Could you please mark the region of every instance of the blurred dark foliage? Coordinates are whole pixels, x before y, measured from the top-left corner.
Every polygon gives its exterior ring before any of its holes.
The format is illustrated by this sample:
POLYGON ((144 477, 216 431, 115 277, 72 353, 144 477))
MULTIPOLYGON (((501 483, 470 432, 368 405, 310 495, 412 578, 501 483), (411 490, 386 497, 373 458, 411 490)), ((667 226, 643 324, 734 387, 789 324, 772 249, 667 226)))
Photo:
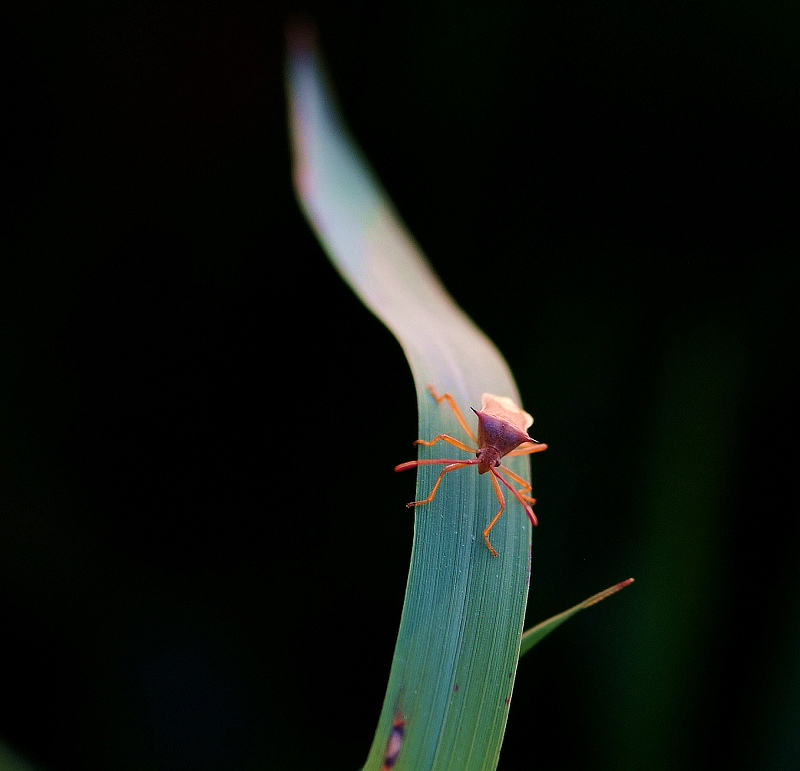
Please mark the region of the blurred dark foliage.
POLYGON ((402 601, 413 523, 405 507, 414 483, 390 470, 410 454, 417 424, 411 377, 398 345, 340 281, 299 213, 291 189, 283 85, 283 25, 290 12, 314 17, 348 121, 400 211, 456 299, 507 356, 547 453, 532 460, 540 526, 534 537, 531 624, 631 574, 638 583, 560 630, 521 662, 501 769, 786 768, 800 765, 799 541, 794 489, 798 347, 796 333, 800 100, 798 7, 790 3, 578 3, 268 5, 248 2, 28 4, 5 24, 8 232, 0 269, 0 607, 4 633, 0 738, 45 769, 169 769, 358 768, 366 756, 382 702, 402 601))

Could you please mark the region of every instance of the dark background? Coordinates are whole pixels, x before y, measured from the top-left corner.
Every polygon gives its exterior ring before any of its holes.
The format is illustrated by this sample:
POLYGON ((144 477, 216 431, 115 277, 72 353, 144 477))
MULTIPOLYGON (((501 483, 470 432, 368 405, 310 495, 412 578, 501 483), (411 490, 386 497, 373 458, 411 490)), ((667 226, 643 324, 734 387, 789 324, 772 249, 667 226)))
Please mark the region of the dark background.
POLYGON ((638 583, 562 628, 521 662, 501 769, 787 768, 800 763, 800 547, 796 495, 797 379, 796 289, 800 23, 796 3, 608 3, 310 3, 301 8, 242 2, 29 4, 5 23, 8 226, 0 274, 0 615, 4 642, 0 737, 45 769, 357 769, 366 756, 380 709, 401 610, 412 530, 413 479, 393 475, 393 465, 412 456, 417 416, 411 377, 398 344, 340 282, 298 211, 291 189, 283 87, 283 23, 294 9, 312 14, 350 125, 405 219, 455 298, 506 354, 547 453, 532 459, 537 511, 529 621, 534 623, 631 574, 638 583))

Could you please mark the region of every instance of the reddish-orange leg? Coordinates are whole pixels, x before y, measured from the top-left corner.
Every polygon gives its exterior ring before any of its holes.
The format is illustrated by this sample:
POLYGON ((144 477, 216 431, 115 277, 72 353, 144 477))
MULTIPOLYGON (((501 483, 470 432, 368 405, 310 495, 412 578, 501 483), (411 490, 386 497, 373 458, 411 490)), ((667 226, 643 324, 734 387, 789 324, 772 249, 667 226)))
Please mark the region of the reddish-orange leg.
MULTIPOLYGON (((469 438, 477 445, 478 441, 463 416, 451 395, 448 392, 439 397, 431 384, 427 388, 439 405, 443 400, 447 401, 459 423, 469 438)), ((475 448, 467 447, 462 444, 460 448, 470 452, 474 452, 475 448)))
POLYGON ((505 507, 505 499, 496 479, 503 479, 493 472, 491 477, 491 481, 500 506, 499 510, 488 526, 483 532, 484 541, 486 545, 493 557, 499 556, 496 551, 492 546, 488 538, 489 533, 497 522, 504 511, 505 507))
POLYGON ((444 476, 446 474, 459 469, 468 465, 474 465, 478 462, 473 460, 456 461, 445 459, 440 460, 416 461, 407 463, 395 468, 395 471, 406 470, 400 466, 410 466, 442 464, 449 464, 440 473, 429 495, 426 499, 418 501, 414 501, 407 504, 409 508, 430 503, 434 498, 444 476))

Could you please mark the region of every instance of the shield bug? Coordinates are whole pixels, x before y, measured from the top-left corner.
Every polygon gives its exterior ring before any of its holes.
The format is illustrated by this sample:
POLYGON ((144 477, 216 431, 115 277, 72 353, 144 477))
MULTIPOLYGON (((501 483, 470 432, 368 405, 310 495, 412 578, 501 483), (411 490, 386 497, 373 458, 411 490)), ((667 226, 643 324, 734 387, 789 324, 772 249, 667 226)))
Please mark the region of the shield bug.
POLYGON ((532 507, 536 500, 530 496, 531 487, 523 478, 501 464, 502 458, 526 455, 548 449, 546 444, 537 442, 528 435, 527 430, 533 423, 533 417, 516 405, 512 399, 487 393, 482 394, 481 410, 472 409, 478 419, 478 434, 476 438, 450 394, 438 395, 432 385, 427 388, 438 403, 447 402, 464 431, 475 446, 471 446, 446 434, 440 434, 429 441, 418 439, 414 445, 434 446, 438 441, 443 441, 461 450, 475 455, 474 459, 443 459, 410 461, 395 466, 395 471, 404 471, 423 465, 444 465, 427 498, 409 503, 408 508, 429 503, 433 500, 445 474, 470 466, 477 466, 479 475, 490 472, 490 477, 500 508, 483 533, 485 543, 492 556, 496 557, 497 553, 490 543, 489 534, 505 509, 505 499, 500 484, 508 488, 522 506, 533 526, 537 526, 537 519, 532 507), (511 482, 516 483, 519 489, 512 486, 511 482))

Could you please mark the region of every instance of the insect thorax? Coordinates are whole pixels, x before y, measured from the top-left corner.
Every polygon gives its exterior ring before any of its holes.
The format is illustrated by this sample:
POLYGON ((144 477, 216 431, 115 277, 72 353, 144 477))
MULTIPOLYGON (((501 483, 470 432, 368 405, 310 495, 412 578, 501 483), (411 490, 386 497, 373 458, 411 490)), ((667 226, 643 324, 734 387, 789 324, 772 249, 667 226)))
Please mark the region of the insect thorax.
POLYGON ((495 447, 491 446, 487 446, 480 449, 475 453, 478 460, 478 472, 481 474, 485 473, 493 467, 497 467, 501 465, 501 461, 502 453, 495 447))
POLYGON ((482 448, 495 450, 498 454, 498 460, 515 449, 521 444, 532 440, 525 432, 502 418, 475 410, 479 420, 478 444, 482 448))

